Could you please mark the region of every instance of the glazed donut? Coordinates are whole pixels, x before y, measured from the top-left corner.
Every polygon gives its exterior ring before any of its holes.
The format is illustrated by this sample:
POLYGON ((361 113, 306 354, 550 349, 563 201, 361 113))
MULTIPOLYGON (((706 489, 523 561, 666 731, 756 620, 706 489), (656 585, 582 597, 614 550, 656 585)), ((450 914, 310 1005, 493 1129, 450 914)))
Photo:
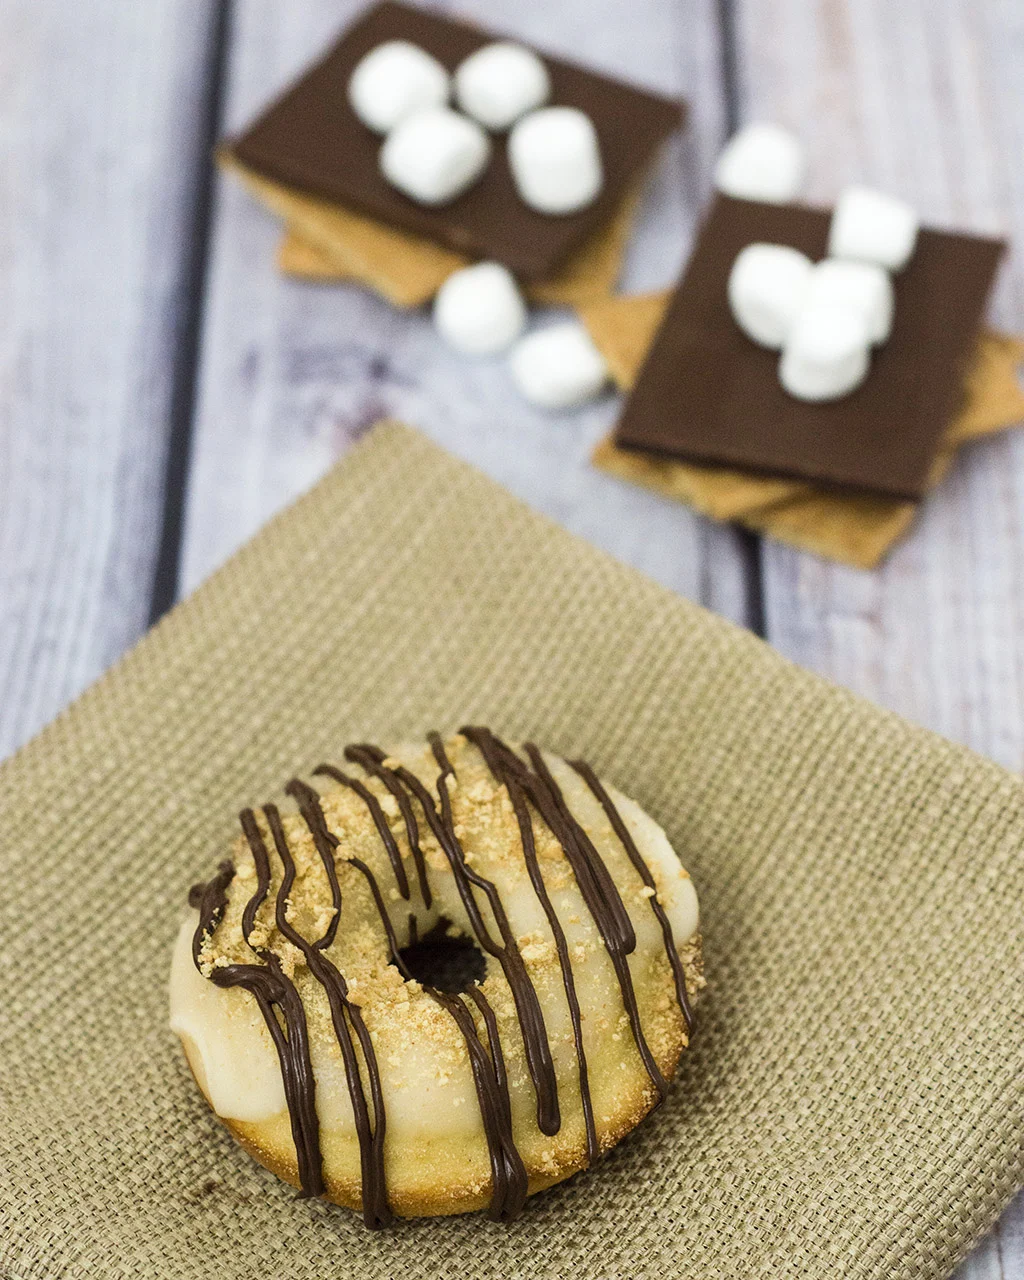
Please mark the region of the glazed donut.
POLYGON ((285 789, 289 803, 241 813, 242 836, 211 882, 194 887, 173 956, 170 990, 171 1023, 205 1099, 245 1149, 304 1193, 361 1210, 368 1227, 383 1227, 395 1217, 459 1213, 487 1207, 494 1220, 515 1218, 529 1195, 593 1163, 662 1100, 692 1031, 692 1001, 703 985, 696 891, 662 830, 638 805, 598 779, 588 765, 504 742, 487 729, 468 727, 452 738, 385 752, 368 744, 346 748, 344 767, 323 765, 314 771, 316 786, 294 778, 285 789), (422 983, 408 967, 411 945, 440 931, 470 939, 483 956, 486 975, 457 992, 422 983))

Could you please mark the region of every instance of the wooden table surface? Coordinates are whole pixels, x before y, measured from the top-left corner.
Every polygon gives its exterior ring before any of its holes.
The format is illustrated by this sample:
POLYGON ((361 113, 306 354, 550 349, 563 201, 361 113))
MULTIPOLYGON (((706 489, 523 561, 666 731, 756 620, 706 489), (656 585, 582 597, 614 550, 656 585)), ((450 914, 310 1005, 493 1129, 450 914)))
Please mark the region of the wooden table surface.
MULTIPOLYGON (((536 413, 518 399, 501 364, 470 364, 445 351, 423 315, 403 315, 360 290, 292 284, 274 269, 278 226, 208 163, 213 139, 240 126, 362 7, 361 0, 4 0, 0 16, 0 756, 17 747, 121 654, 176 597, 190 590, 276 510, 311 484, 378 417, 393 414, 421 428, 566 526, 692 598, 758 631, 787 656, 1019 771, 1024 760, 1024 437, 1016 431, 966 450, 904 544, 878 573, 856 572, 726 529, 591 470, 587 452, 617 414, 613 398, 562 418, 536 413)), ((1003 271, 990 314, 996 324, 1024 332, 1024 11, 1020 0, 463 0, 443 7, 691 102, 690 130, 670 144, 650 184, 621 285, 627 291, 666 286, 677 276, 710 187, 713 159, 735 123, 763 117, 794 127, 810 145, 812 199, 829 200, 844 181, 863 179, 910 198, 930 223, 1008 234, 1018 247, 1003 271)), ((959 1274, 972 1280, 1024 1279, 1024 1196, 959 1274)))

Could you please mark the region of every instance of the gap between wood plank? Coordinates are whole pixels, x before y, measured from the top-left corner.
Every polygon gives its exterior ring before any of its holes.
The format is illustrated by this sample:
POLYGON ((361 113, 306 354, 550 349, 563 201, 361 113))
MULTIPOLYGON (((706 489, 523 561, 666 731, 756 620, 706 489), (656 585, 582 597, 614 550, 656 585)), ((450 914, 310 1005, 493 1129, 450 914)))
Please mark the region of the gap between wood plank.
MULTIPOLYGON (((738 46, 734 0, 716 0, 719 31, 720 70, 724 111, 725 135, 729 138, 740 126, 740 113, 738 65, 738 46)), ((761 537, 747 530, 736 528, 737 545, 742 563, 746 590, 745 616, 747 627, 762 639, 766 634, 766 615, 761 537)))
POLYGON ((738 70, 738 47, 736 29, 736 20, 733 0, 717 0, 717 10, 719 31, 720 68, 724 110, 725 137, 731 136, 738 128, 740 115, 738 70))
POLYGON ((161 527, 150 598, 149 625, 153 625, 177 600, 185 508, 198 380, 207 271, 212 236, 215 181, 213 150, 219 137, 225 89, 233 0, 215 0, 217 7, 206 58, 207 70, 204 100, 200 114, 200 158, 192 212, 187 233, 182 280, 183 302, 176 346, 162 506, 161 527))

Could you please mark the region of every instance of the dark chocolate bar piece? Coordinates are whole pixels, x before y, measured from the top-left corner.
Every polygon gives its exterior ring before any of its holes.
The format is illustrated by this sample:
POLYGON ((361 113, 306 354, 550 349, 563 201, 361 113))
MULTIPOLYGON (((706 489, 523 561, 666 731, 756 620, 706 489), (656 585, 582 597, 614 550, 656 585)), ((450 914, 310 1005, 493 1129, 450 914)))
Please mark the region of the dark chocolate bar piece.
POLYGON ((687 267, 615 432, 617 445, 694 462, 729 466, 909 499, 922 497, 939 443, 959 406, 966 363, 972 351, 1004 244, 994 239, 922 229, 911 263, 894 280, 896 299, 894 326, 889 341, 874 351, 869 376, 857 390, 840 400, 818 404, 799 402, 783 391, 778 378, 779 353, 760 348, 743 334, 731 315, 727 298, 727 279, 738 252, 752 242, 789 244, 817 260, 825 256, 831 212, 794 205, 779 206, 718 196, 704 224, 687 267))
POLYGON ((492 136, 494 155, 481 181, 449 205, 436 209, 420 206, 390 186, 380 174, 377 160, 382 139, 358 121, 347 100, 347 86, 352 70, 363 55, 387 39, 408 39, 424 48, 452 70, 469 54, 498 36, 447 18, 389 0, 371 9, 341 37, 338 43, 229 147, 242 163, 268 178, 441 243, 462 254, 498 260, 525 280, 545 280, 618 209, 632 180, 647 166, 660 142, 684 120, 683 105, 555 58, 543 57, 552 79, 552 104, 578 107, 592 118, 599 137, 605 178, 603 190, 592 206, 572 215, 556 216, 535 213, 518 198, 508 166, 504 136, 492 136))

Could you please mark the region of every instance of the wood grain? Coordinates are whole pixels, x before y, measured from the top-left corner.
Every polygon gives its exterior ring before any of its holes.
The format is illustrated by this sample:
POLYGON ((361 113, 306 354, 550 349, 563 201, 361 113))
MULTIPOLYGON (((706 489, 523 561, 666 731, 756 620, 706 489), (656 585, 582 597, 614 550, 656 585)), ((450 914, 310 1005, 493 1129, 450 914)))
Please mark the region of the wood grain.
MULTIPOLYGON (((860 177, 907 196, 936 224, 1003 232, 1024 245, 1024 191, 1018 165, 1022 139, 1024 24, 1020 9, 980 0, 831 1, 776 0, 739 6, 740 80, 744 116, 774 118, 799 130, 811 148, 812 198, 829 201, 844 181, 860 177)), ((934 500, 928 503, 912 537, 877 574, 844 570, 769 544, 765 546, 765 587, 769 637, 790 657, 1014 768, 1024 767, 1024 616, 1020 591, 1022 501, 1024 497, 1024 436, 1015 432, 967 450, 934 500)), ((992 320, 1010 329, 1024 329, 1024 277, 1018 248, 1001 274, 992 320)))
POLYGON ((0 9, 0 531, 0 757, 29 737, 145 629, 154 546, 159 526, 164 453, 179 313, 177 300, 182 248, 198 167, 196 111, 203 98, 207 43, 215 7, 188 0, 160 0, 160 4, 125 4, 118 0, 8 0, 0 9))
MULTIPOLYGON (((184 332, 199 319, 186 286, 194 210, 206 159, 201 117, 218 1, 6 0, 0 11, 0 756, 26 739, 144 629, 162 513, 165 454, 184 332)), ((220 183, 206 301, 181 586, 191 588, 289 498, 307 488, 377 416, 403 416, 561 522, 684 593, 744 622, 752 619, 744 540, 673 505, 593 472, 586 457, 616 413, 612 398, 578 415, 536 415, 517 399, 499 362, 470 365, 444 351, 424 315, 403 316, 358 289, 314 287, 281 280, 273 265, 279 227, 229 181, 220 183)), ((636 291, 670 284, 684 259, 725 129, 728 104, 721 73, 718 9, 734 11, 740 113, 791 123, 812 146, 813 196, 829 200, 845 179, 865 178, 911 197, 934 222, 1006 232, 1024 245, 1024 11, 1017 0, 672 0, 629 0, 596 9, 591 0, 467 0, 452 9, 594 65, 691 99, 691 130, 669 148, 650 184, 623 283, 636 291)), ((1024 762, 1024 606, 1019 589, 1024 563, 1024 438, 975 445, 929 506, 912 539, 880 574, 855 574, 773 546, 763 550, 764 603, 770 639, 788 655, 1019 770, 1024 762)), ((245 0, 234 6, 226 124, 236 128, 361 6, 357 0, 245 0)), ((1024 1280, 1024 1200, 960 1272, 962 1280, 1024 1280)), ((1018 254, 1004 273, 991 318, 1008 328, 1024 329, 1024 271, 1018 254)))
MULTIPOLYGON (((616 415, 613 396, 578 414, 553 416, 533 411, 515 394, 502 361, 468 362, 445 349, 424 313, 405 315, 356 288, 315 286, 282 279, 273 265, 280 227, 227 178, 219 190, 182 577, 184 589, 194 585, 285 502, 312 483, 376 418, 397 415, 480 467, 554 519, 688 595, 742 621, 746 615, 743 559, 735 533, 705 525, 683 508, 603 477, 588 465, 589 450, 616 415)), ((712 0, 650 0, 605 7, 598 22, 589 0, 565 0, 555 7, 542 0, 477 0, 459 5, 459 13, 594 66, 691 99, 692 123, 687 139, 673 141, 651 182, 625 271, 627 287, 647 288, 670 283, 680 268, 724 131, 716 19, 712 0)), ((274 0, 250 0, 237 11, 232 43, 226 129, 239 129, 273 90, 294 75, 361 6, 354 0, 304 0, 283 7, 274 0)))
MULTIPOLYGON (((954 227, 1008 233, 1016 246, 1024 246, 1024 76, 1024 10, 1011 0, 736 0, 736 58, 742 119, 772 119, 795 128, 810 146, 811 199, 829 203, 846 180, 870 181, 913 200, 927 222, 954 227)), ((1019 771, 1024 765, 1024 601, 1021 596, 1024 435, 1016 432, 967 449, 924 513, 911 537, 877 573, 850 571, 766 542, 763 570, 767 636, 791 658, 1019 771)), ((1011 1208, 999 1233, 964 1267, 962 1280, 1024 1278, 1024 1197, 1011 1208)), ((994 323, 1024 331, 1024 269, 1018 247, 1003 272, 991 313, 994 323)))

